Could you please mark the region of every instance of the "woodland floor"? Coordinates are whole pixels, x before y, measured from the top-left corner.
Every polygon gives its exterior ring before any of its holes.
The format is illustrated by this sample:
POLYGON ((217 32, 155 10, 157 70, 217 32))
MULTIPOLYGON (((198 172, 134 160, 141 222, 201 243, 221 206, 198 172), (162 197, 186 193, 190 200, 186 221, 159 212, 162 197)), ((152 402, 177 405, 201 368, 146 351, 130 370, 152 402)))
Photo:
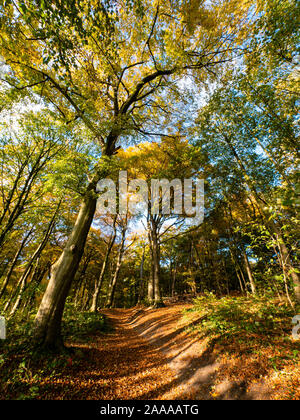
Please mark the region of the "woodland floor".
POLYGON ((76 352, 76 357, 68 359, 65 367, 58 375, 43 378, 39 383, 38 399, 95 399, 99 400, 148 399, 160 400, 171 399, 272 399, 272 388, 277 388, 261 377, 266 373, 263 365, 252 361, 247 363, 238 357, 223 361, 219 358, 220 352, 192 332, 190 327, 199 322, 199 316, 182 317, 182 311, 193 305, 182 304, 168 304, 165 308, 156 309, 142 308, 102 310, 113 328, 110 332, 94 336, 88 343, 68 343, 76 352), (232 375, 232 366, 236 371, 240 362, 240 372, 251 371, 240 378, 232 375))
POLYGON ((13 377, 12 386, 7 383, 7 389, 2 391, 2 398, 17 399, 29 398, 40 399, 80 399, 113 400, 138 399, 146 400, 207 399, 300 399, 299 365, 291 360, 281 372, 267 368, 268 358, 275 356, 266 348, 258 356, 255 352, 249 356, 247 342, 244 349, 235 345, 213 343, 208 339, 199 338, 196 326, 203 321, 198 312, 183 311, 192 308, 192 303, 169 303, 161 309, 142 308, 101 310, 112 328, 107 332, 94 334, 81 342, 67 342, 67 346, 72 348, 73 354, 64 356, 63 364, 55 365, 56 361, 48 362, 49 366, 45 370, 23 366, 19 376, 13 377), (231 346, 234 350, 224 355, 225 351, 231 346), (19 393, 24 385, 24 395, 19 393))

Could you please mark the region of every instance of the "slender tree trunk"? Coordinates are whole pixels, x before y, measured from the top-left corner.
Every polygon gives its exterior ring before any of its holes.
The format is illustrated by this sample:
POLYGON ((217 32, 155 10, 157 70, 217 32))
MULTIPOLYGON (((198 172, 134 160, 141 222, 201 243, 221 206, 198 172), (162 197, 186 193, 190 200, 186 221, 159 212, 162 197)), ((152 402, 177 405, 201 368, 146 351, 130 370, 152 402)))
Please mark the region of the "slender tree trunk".
POLYGON ((45 267, 40 269, 34 279, 34 286, 32 291, 26 302, 24 304, 23 309, 29 308, 33 306, 37 290, 44 277, 48 270, 51 263, 49 262, 45 267))
POLYGON ((283 239, 281 233, 272 221, 273 232, 275 233, 277 240, 277 244, 280 254, 280 258, 282 267, 284 274, 285 279, 289 277, 292 281, 294 290, 295 298, 298 304, 300 301, 300 276, 294 269, 293 265, 291 261, 290 254, 288 248, 287 248, 283 239))
POLYGON ((86 284, 86 278, 85 276, 87 269, 92 257, 91 255, 87 255, 84 261, 82 269, 78 269, 74 277, 74 282, 75 294, 74 298, 75 308, 78 308, 80 302, 80 306, 82 309, 82 301, 86 284))
POLYGON ((107 266, 110 254, 116 238, 116 222, 117 216, 115 216, 113 222, 113 233, 111 237, 107 246, 106 252, 102 266, 100 274, 98 279, 95 283, 95 287, 94 292, 92 298, 92 302, 90 310, 92 312, 96 312, 97 308, 98 300, 101 289, 106 271, 107 266))
POLYGON ((155 226, 152 232, 152 237, 153 259, 153 274, 154 296, 154 306, 157 307, 163 306, 163 303, 161 298, 160 289, 160 249, 157 234, 157 233, 155 226))
POLYGON ((82 307, 84 311, 88 310, 89 306, 90 298, 90 294, 88 288, 85 289, 85 295, 84 293, 82 307))
POLYGON ((76 290, 75 294, 74 299, 75 308, 77 309, 79 305, 80 297, 80 293, 82 286, 84 278, 84 276, 80 275, 82 274, 77 272, 75 276, 74 277, 74 282, 76 286, 76 290))
POLYGON ((33 269, 35 262, 39 260, 40 256, 46 245, 50 236, 55 223, 55 220, 60 207, 61 201, 60 201, 53 215, 40 245, 38 247, 31 258, 18 284, 17 291, 19 286, 20 286, 19 292, 17 298, 13 307, 9 315, 10 317, 13 316, 19 307, 20 306, 23 293, 26 287, 27 280, 33 269))
POLYGON ((246 270, 248 277, 251 289, 252 294, 256 295, 256 288, 255 281, 253 276, 251 267, 249 262, 248 257, 245 251, 244 250, 243 255, 244 261, 246 270))
POLYGON ((176 261, 175 259, 174 266, 172 276, 172 281, 171 292, 171 296, 174 297, 175 293, 175 286, 176 278, 177 266, 176 261))
POLYGON ((200 284, 200 290, 202 293, 204 286, 204 281, 203 281, 205 277, 203 273, 204 273, 204 264, 200 257, 199 252, 196 245, 194 243, 194 248, 196 255, 196 262, 198 267, 199 273, 200 275, 200 271, 202 272, 203 276, 201 277, 200 284))
POLYGON ((80 294, 82 284, 84 290, 85 276, 86 272, 92 257, 92 256, 93 255, 89 254, 85 257, 83 265, 81 270, 78 269, 74 277, 74 287, 76 291, 75 290, 74 301, 75 306, 77 309, 80 299, 80 294))
POLYGON ((79 298, 79 306, 81 310, 84 310, 84 306, 86 301, 85 298, 88 287, 88 282, 86 277, 84 276, 82 276, 82 285, 81 292, 79 298))
POLYGON ((252 193, 254 201, 263 217, 266 225, 274 235, 277 239, 278 246, 280 251, 285 265, 288 269, 287 274, 291 279, 293 283, 295 298, 298 304, 300 301, 300 276, 294 269, 290 256, 288 249, 286 246, 279 227, 276 224, 275 220, 270 220, 269 215, 265 211, 261 203, 266 201, 262 199, 262 198, 258 193, 255 187, 248 174, 245 166, 243 162, 237 153, 231 141, 227 136, 223 134, 225 140, 232 152, 242 171, 246 184, 252 193))
POLYGON ((149 304, 152 304, 154 299, 154 272, 153 259, 151 259, 150 276, 149 274, 148 288, 147 295, 149 304))
POLYGON ((15 303, 14 306, 10 313, 10 316, 12 316, 18 307, 18 305, 20 302, 20 293, 23 293, 25 286, 24 280, 26 281, 30 274, 32 269, 32 265, 27 265, 27 266, 24 272, 19 279, 15 288, 12 292, 4 307, 4 313, 8 310, 12 303, 16 295, 17 297, 17 301, 16 299, 17 305, 15 303))
POLYGON ((214 274, 214 278, 216 286, 216 291, 218 290, 219 295, 222 296, 222 291, 220 283, 219 278, 218 270, 216 269, 216 265, 214 261, 214 257, 211 253, 209 244, 208 243, 206 247, 208 259, 211 268, 211 272, 214 274))
POLYGON ((225 260, 223 258, 222 263, 224 270, 224 276, 226 280, 226 286, 227 294, 230 295, 229 286, 229 282, 228 275, 227 273, 225 260))
MULTIPOLYGON (((39 173, 46 164, 48 159, 50 158, 49 151, 45 153, 45 150, 41 150, 36 160, 33 164, 32 167, 16 200, 13 200, 13 193, 11 194, 7 203, 6 208, 4 212, 1 217, 1 221, 0 223, 2 228, 0 232, 0 246, 1 248, 5 240, 6 236, 12 229, 16 221, 24 211, 24 208, 27 202, 35 181, 39 173), (3 224, 4 220, 3 220, 5 213, 9 213, 8 220, 3 224), (13 206, 10 205, 13 201, 13 206)), ((14 184, 13 190, 15 190, 18 184, 17 180, 19 177, 19 173, 14 184)), ((22 171, 26 167, 22 165, 23 167, 22 171)))
POLYGON ((119 249, 116 266, 115 270, 109 290, 109 292, 107 300, 106 307, 109 308, 112 306, 114 298, 115 291, 118 279, 121 266, 122 262, 122 259, 124 251, 125 240, 127 225, 127 221, 124 223, 126 223, 124 227, 122 228, 120 248, 119 249))
POLYGON ((230 253, 233 264, 235 269, 236 275, 238 279, 240 287, 241 290, 244 295, 245 293, 245 291, 243 285, 241 276, 239 272, 240 268, 239 264, 236 259, 231 248, 228 249, 230 249, 230 253))
POLYGON ((239 281, 239 283, 242 294, 245 294, 245 290, 244 290, 241 278, 237 268, 235 267, 236 274, 239 281))
POLYGON ((107 249, 106 253, 102 266, 100 274, 98 279, 95 283, 95 289, 92 298, 92 302, 90 310, 92 312, 96 312, 97 310, 98 301, 103 282, 106 269, 110 252, 107 249))
POLYGON ((140 278, 140 283, 138 293, 138 303, 141 303, 144 298, 144 269, 145 251, 145 246, 143 246, 143 250, 142 255, 139 272, 140 278))
POLYGON ((0 293, 0 298, 2 297, 5 291, 10 280, 11 276, 19 258, 22 251, 26 243, 32 232, 32 230, 30 230, 27 235, 26 234, 18 250, 17 251, 11 264, 8 272, 3 282, 2 287, 0 293))
POLYGON ((193 240, 190 245, 190 251, 189 266, 189 270, 191 281, 191 290, 193 295, 196 296, 197 290, 195 277, 196 277, 194 272, 193 271, 193 249, 194 247, 193 240))
POLYGON ((148 233, 149 241, 151 252, 151 256, 153 281, 150 280, 148 286, 148 299, 150 304, 153 304, 154 307, 160 307, 164 306, 161 296, 160 291, 160 248, 158 232, 159 218, 150 214, 148 221, 148 233))
POLYGON ((21 303, 21 300, 26 287, 27 280, 29 277, 32 271, 33 266, 34 265, 30 264, 21 277, 21 278, 18 283, 17 288, 18 289, 19 289, 16 300, 9 314, 9 317, 11 317, 15 314, 21 303))

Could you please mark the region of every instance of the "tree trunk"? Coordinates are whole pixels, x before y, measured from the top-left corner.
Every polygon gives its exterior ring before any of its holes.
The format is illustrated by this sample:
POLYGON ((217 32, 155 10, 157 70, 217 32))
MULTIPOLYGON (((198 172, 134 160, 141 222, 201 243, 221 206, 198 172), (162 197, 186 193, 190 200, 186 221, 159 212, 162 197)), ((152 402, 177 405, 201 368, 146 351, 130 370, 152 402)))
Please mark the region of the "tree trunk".
POLYGON ((9 314, 10 319, 15 314, 21 303, 21 300, 26 287, 26 283, 28 278, 31 273, 33 266, 31 263, 27 268, 19 281, 17 286, 17 290, 19 289, 16 300, 9 314))
POLYGON ((299 305, 300 301, 300 275, 296 272, 294 270, 291 260, 289 251, 285 244, 280 231, 277 227, 273 221, 271 224, 277 239, 277 245, 279 249, 282 265, 281 263, 285 278, 291 277, 292 282, 296 301, 299 305))
POLYGON ((77 219, 66 245, 61 255, 57 261, 52 267, 50 279, 35 319, 35 326, 34 331, 36 343, 41 346, 52 349, 61 349, 63 345, 61 334, 61 323, 65 302, 69 292, 70 287, 79 265, 83 253, 86 240, 93 218, 95 211, 97 198, 95 193, 97 181, 95 180, 89 184, 87 192, 81 205, 77 219))
MULTIPOLYGON (((74 277, 74 287, 75 291, 74 296, 74 304, 76 309, 77 309, 80 301, 80 299, 82 301, 83 292, 82 291, 81 298, 80 297, 81 286, 84 291, 85 283, 85 275, 90 262, 92 258, 92 254, 89 254, 85 257, 84 262, 82 267, 80 270, 78 269, 74 277)), ((82 304, 81 307, 82 309, 82 304)))
POLYGON ((90 310, 92 312, 96 312, 97 308, 99 295, 102 287, 103 282, 109 256, 109 253, 107 249, 106 253, 102 266, 100 274, 97 282, 95 282, 95 289, 92 298, 92 302, 90 310))
POLYGON ((139 272, 140 278, 140 283, 138 293, 138 303, 141 303, 144 298, 144 269, 145 251, 145 247, 143 244, 143 250, 142 255, 139 272))
POLYGON ((34 276, 33 277, 34 283, 33 288, 26 302, 24 302, 23 309, 29 308, 33 306, 37 290, 44 277, 48 270, 51 265, 50 261, 45 267, 39 269, 36 275, 34 276))
POLYGON ((154 275, 153 258, 151 261, 151 266, 150 273, 149 277, 148 286, 147 296, 149 304, 152 304, 154 299, 154 275))
POLYGON ((245 251, 244 250, 243 255, 244 261, 246 270, 248 277, 251 289, 252 294, 256 295, 256 288, 255 281, 253 276, 251 267, 249 262, 248 257, 245 251))
POLYGON ((238 279, 241 291, 244 295, 245 292, 242 281, 242 278, 239 272, 240 268, 239 264, 236 259, 231 248, 229 248, 232 261, 235 269, 236 275, 238 279))
POLYGON ((158 239, 157 230, 156 224, 152 221, 152 226, 151 237, 152 241, 153 263, 153 284, 154 288, 153 299, 153 303, 155 307, 159 307, 163 306, 163 303, 161 298, 160 289, 160 248, 158 239))
POLYGON ((292 262, 290 258, 289 252, 282 237, 280 229, 276 224, 275 220, 270 220, 269 214, 266 213, 261 203, 266 201, 262 199, 262 198, 258 193, 252 181, 248 175, 246 168, 243 162, 237 153, 231 141, 227 136, 223 134, 225 140, 232 152, 241 169, 246 183, 251 192, 252 192, 254 201, 264 219, 266 227, 270 229, 271 233, 277 238, 277 243, 284 262, 284 266, 288 270, 284 273, 290 277, 293 283, 295 298, 298 304, 300 301, 300 275, 296 272, 294 270, 292 262))
POLYGON ((90 310, 92 312, 96 312, 97 308, 98 300, 105 274, 109 257, 116 238, 116 217, 117 219, 116 215, 114 218, 113 225, 113 233, 109 241, 104 259, 98 281, 95 282, 95 289, 92 298, 92 302, 90 310))
POLYGON ((20 287, 20 289, 15 303, 10 313, 10 317, 13 316, 19 307, 20 306, 23 293, 26 287, 27 280, 31 272, 36 261, 38 261, 40 256, 46 245, 50 236, 55 223, 55 219, 60 207, 61 199, 54 213, 49 224, 41 243, 36 250, 30 260, 23 274, 20 279, 16 290, 20 287))
POLYGON ((172 276, 172 281, 171 292, 171 296, 174 297, 175 292, 175 288, 176 276, 177 268, 176 259, 174 262, 174 266, 172 276))
POLYGON ((116 266, 113 278, 110 287, 106 305, 107 308, 111 308, 111 307, 113 303, 115 291, 118 279, 122 261, 122 259, 124 251, 125 240, 127 225, 127 219, 123 228, 122 226, 122 231, 121 236, 122 234, 121 240, 116 266))
POLYGON ((32 230, 30 230, 26 236, 24 238, 20 246, 17 251, 11 264, 8 272, 4 280, 0 293, 0 298, 2 297, 6 289, 14 269, 17 263, 19 257, 26 243, 32 232, 32 230))

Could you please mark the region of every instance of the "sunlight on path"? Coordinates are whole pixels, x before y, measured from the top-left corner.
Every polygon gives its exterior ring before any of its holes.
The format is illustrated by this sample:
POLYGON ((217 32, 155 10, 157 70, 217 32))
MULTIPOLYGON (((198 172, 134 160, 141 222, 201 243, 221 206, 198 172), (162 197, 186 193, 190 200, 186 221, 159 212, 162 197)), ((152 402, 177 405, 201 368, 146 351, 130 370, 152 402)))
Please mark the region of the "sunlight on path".
POLYGON ((51 378, 43 383, 43 398, 68 399, 94 399, 98 400, 105 399, 160 399, 160 396, 172 388, 175 378, 173 371, 169 368, 167 360, 162 353, 156 350, 134 331, 126 322, 130 312, 126 310, 113 309, 103 311, 108 317, 114 329, 111 333, 106 333, 95 337, 95 341, 81 345, 68 343, 77 350, 81 350, 84 356, 78 366, 70 366, 56 378, 51 378))

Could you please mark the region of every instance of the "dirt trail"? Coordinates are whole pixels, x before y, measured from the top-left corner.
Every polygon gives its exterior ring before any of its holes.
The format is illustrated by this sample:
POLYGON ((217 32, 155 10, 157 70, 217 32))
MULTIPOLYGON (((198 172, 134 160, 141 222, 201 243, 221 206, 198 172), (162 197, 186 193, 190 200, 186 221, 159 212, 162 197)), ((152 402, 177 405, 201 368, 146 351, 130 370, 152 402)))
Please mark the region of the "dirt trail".
MULTIPOLYGON (((74 348, 82 352, 82 359, 71 362, 57 377, 46 380, 41 385, 41 399, 90 399, 103 400, 146 399, 162 400, 169 399, 212 399, 211 390, 218 367, 213 355, 208 353, 205 349, 205 342, 197 339, 197 335, 188 334, 186 328, 200 320, 182 317, 182 310, 191 306, 187 304, 174 304, 160 309, 114 309, 100 311, 106 315, 113 328, 112 332, 95 336, 91 342, 80 344, 68 343, 74 348)), ((246 391, 240 386, 230 383, 224 383, 218 391, 219 399, 243 399, 246 391)))
MULTIPOLYGON (((235 399, 269 399, 269 393, 264 383, 257 383, 247 390, 243 382, 234 381, 229 378, 216 382, 218 372, 222 367, 213 351, 212 346, 208 346, 207 340, 200 340, 197 333, 193 334, 192 327, 198 324, 202 319, 197 312, 189 313, 188 318, 183 315, 184 310, 192 307, 192 304, 169 304, 165 307, 159 309, 143 308, 119 311, 115 319, 116 324, 120 323, 118 316, 122 312, 122 324, 119 324, 120 328, 131 333, 137 333, 139 342, 142 338, 153 347, 153 356, 161 360, 163 366, 172 370, 169 377, 173 380, 158 390, 157 399, 195 399, 199 400, 216 399, 230 400, 235 399)), ((163 372, 161 372, 160 380, 164 382, 163 372)), ((107 312, 108 317, 112 316, 112 312, 107 312)))
POLYGON ((199 339, 197 335, 191 334, 188 329, 199 322, 199 316, 186 318, 182 316, 183 310, 193 306, 186 304, 174 304, 163 308, 154 310, 150 309, 144 309, 135 311, 128 320, 129 324, 138 334, 149 342, 167 358, 169 366, 175 374, 176 378, 171 389, 162 396, 163 399, 172 399, 177 398, 184 399, 188 398, 201 399, 208 399, 212 398, 210 393, 214 380, 215 373, 219 366, 214 359, 214 356, 206 351, 206 342, 199 339))
POLYGON ((168 361, 162 353, 158 351, 140 336, 134 330, 127 322, 128 318, 131 314, 131 310, 114 309, 102 311, 108 316, 114 330, 110 333, 100 334, 94 337, 92 342, 81 344, 68 343, 74 350, 82 352, 81 362, 72 363, 63 370, 58 377, 50 378, 41 385, 41 399, 88 399, 103 400, 146 399, 159 399, 164 393, 173 388, 175 377, 174 373, 168 365, 168 361))

